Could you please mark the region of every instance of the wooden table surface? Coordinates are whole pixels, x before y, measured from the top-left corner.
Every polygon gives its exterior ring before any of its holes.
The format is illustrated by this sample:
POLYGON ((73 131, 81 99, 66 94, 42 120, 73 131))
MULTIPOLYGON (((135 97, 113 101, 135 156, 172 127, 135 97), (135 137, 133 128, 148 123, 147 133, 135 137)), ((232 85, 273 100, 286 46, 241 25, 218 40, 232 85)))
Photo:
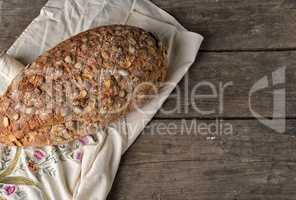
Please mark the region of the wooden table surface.
MULTIPOLYGON (((205 40, 196 61, 187 76, 188 81, 184 80, 179 84, 181 90, 175 91, 163 107, 163 110, 172 109, 177 102, 180 108, 172 113, 159 112, 133 146, 125 154, 110 196, 109 200, 258 200, 296 200, 296 140, 295 136, 296 122, 295 80, 296 58, 296 0, 153 0, 153 2, 174 16, 189 30, 200 33, 204 36, 205 40), (272 72, 282 67, 286 67, 286 131, 282 134, 275 131, 259 122, 252 114, 249 109, 248 100, 249 91, 256 81, 265 76, 271 76, 272 72), (224 92, 218 91, 219 98, 197 99, 193 102, 189 102, 184 88, 189 88, 189 93, 201 80, 212 84, 217 88, 232 81, 233 85, 226 88, 224 92), (189 128, 191 123, 206 124, 215 124, 217 120, 222 125, 232 125, 232 134, 217 134, 189 128), (194 103, 202 110, 213 110, 208 114, 201 114, 192 107, 194 103), (178 92, 181 98, 178 102, 174 95, 178 92), (223 105, 223 110, 218 109, 223 105)), ((4 49, 10 46, 18 36, 38 13, 47 0, 0 0, 0 48, 4 49)), ((261 92, 253 98, 255 110, 266 118, 273 118, 273 104, 281 104, 285 101, 273 101, 272 87, 261 92)), ((198 94, 207 94, 210 89, 200 87, 198 94)))

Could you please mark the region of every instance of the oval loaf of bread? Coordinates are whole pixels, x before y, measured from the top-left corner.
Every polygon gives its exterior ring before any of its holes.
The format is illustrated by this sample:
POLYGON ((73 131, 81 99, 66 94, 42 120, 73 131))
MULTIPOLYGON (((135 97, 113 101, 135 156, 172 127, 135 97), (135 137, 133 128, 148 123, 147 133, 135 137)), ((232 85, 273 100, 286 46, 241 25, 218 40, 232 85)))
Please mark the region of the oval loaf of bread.
POLYGON ((113 25, 95 28, 79 34, 63 42, 46 52, 25 68, 23 72, 16 77, 5 93, 0 99, 0 143, 9 145, 22 146, 39 146, 63 144, 90 134, 94 134, 101 127, 113 122, 147 101, 150 94, 155 94, 160 85, 165 79, 167 73, 166 50, 154 35, 136 27, 119 25, 113 25))

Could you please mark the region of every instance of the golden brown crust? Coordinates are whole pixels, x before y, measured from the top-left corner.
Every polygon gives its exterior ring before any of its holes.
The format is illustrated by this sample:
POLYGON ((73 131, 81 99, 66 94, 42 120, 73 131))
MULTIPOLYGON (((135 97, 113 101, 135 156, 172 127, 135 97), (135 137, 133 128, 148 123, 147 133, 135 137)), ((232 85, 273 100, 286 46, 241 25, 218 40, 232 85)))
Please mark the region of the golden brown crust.
POLYGON ((89 134, 95 133, 99 127, 116 120, 147 100, 141 96, 152 93, 166 77, 167 69, 165 50, 156 38, 151 34, 139 28, 129 26, 113 25, 96 28, 79 34, 59 44, 39 57, 30 65, 15 79, 6 92, 0 99, 0 142, 8 145, 27 146, 38 146, 62 144, 89 134))

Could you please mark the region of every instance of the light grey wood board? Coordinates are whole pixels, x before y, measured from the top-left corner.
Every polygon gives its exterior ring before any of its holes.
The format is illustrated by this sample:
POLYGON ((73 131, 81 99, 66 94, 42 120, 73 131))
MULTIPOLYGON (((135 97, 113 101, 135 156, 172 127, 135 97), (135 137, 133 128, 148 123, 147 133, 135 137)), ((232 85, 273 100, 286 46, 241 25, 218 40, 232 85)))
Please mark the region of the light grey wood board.
POLYGON ((285 51, 283 52, 233 52, 207 53, 203 52, 198 55, 196 61, 190 69, 189 72, 169 98, 158 114, 156 118, 166 118, 217 117, 224 117, 231 118, 235 117, 246 118, 254 117, 250 111, 250 107, 264 117, 272 117, 278 105, 286 104, 286 109, 287 117, 295 117, 296 105, 296 89, 295 85, 296 71, 296 51, 285 51), (276 71, 285 68, 282 78, 284 84, 273 85, 272 80, 272 73, 276 71), (268 85, 265 89, 250 93, 252 89, 259 80, 266 76, 268 80, 268 85), (278 100, 273 96, 276 89, 285 89, 287 94, 278 100), (215 94, 208 98, 199 95, 215 94), (204 86, 199 86, 199 84, 204 84, 204 86), (249 95, 251 97, 249 102, 249 95))
POLYGON ((175 17, 187 28, 192 31, 201 33, 206 39, 202 47, 203 50, 223 51, 228 50, 245 50, 288 49, 290 48, 295 49, 296 45, 296 11, 296 2, 293 0, 250 0, 246 1, 238 0, 153 0, 156 4, 170 13, 175 17))
MULTIPOLYGON (((182 120, 154 120, 145 130, 143 134, 124 156, 117 178, 109 199, 123 200, 138 199, 157 200, 161 199, 168 200, 179 200, 183 199, 194 200, 232 200, 236 199, 243 200, 255 200, 259 199, 270 200, 282 199, 291 200, 296 198, 296 171, 296 139, 290 135, 283 135, 274 133, 254 120, 228 120, 223 123, 232 123, 234 131, 234 135, 211 137, 205 134, 199 135, 196 131, 190 131, 182 135, 182 120), (164 130, 157 133, 155 126, 160 126, 164 130), (170 124, 175 124, 176 128, 172 128, 170 124), (169 127, 170 135, 165 127, 169 127)), ((288 132, 294 132, 296 120, 289 120, 288 125, 288 132)), ((213 121, 202 120, 198 123, 212 123, 213 121)))
MULTIPOLYGON (((296 11, 295 13, 296 4, 294 0, 253 0, 245 1, 235 0, 236 1, 223 0, 153 0, 159 7, 165 9, 180 21, 189 30, 201 33, 206 39, 202 47, 203 50, 217 51, 234 50, 261 50, 292 49, 296 49, 296 24, 294 23, 296 19, 296 11)), ((0 0, 0 34, 0 48, 6 48, 11 45, 14 40, 30 22, 34 18, 37 16, 41 8, 46 2, 45 0, 12 0, 0 0)))

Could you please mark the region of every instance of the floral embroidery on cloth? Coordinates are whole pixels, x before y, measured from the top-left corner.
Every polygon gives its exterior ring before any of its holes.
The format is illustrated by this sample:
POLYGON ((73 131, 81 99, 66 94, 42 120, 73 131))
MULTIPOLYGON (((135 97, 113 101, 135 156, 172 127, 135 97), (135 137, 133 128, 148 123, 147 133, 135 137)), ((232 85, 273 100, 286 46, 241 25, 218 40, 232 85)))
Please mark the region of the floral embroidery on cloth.
POLYGON ((22 200, 26 200, 30 198, 25 193, 20 186, 33 187, 37 189, 41 192, 44 199, 49 200, 48 196, 38 181, 41 177, 46 175, 50 177, 56 176, 56 166, 61 162, 72 162, 77 165, 81 164, 83 157, 83 146, 88 145, 96 145, 98 141, 97 135, 91 135, 75 141, 65 145, 61 145, 53 147, 35 148, 25 148, 25 149, 13 147, 6 146, 0 145, 0 200, 7 200, 11 199, 22 200), (15 174, 19 174, 19 172, 25 172, 28 168, 32 174, 36 177, 36 180, 25 176, 13 175, 15 174), (22 151, 25 155, 25 162, 20 162, 22 151))

